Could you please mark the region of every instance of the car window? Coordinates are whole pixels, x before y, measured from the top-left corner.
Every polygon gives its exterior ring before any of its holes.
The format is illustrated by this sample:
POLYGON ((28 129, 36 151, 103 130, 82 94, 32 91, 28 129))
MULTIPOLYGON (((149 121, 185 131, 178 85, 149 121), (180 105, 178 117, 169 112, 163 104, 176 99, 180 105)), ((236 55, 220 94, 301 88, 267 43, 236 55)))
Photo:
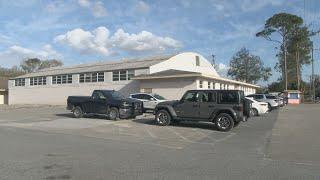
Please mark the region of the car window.
POLYGON ((143 95, 143 99, 147 100, 151 100, 153 97, 149 95, 145 94, 143 95))
POLYGON ((157 94, 153 94, 155 95, 153 96, 159 100, 165 100, 165 98, 157 94))
POLYGON ((99 92, 94 92, 93 95, 93 99, 106 99, 106 98, 103 93, 98 91, 99 92))
POLYGON ((269 99, 277 99, 275 96, 271 95, 266 95, 266 98, 269 99))
POLYGON ((255 95, 255 97, 253 98, 258 99, 263 99, 265 97, 262 95, 255 95))
POLYGON ((223 92, 220 92, 219 95, 219 103, 224 104, 238 103, 238 93, 236 92, 227 91, 223 92))
POLYGON ((132 98, 139 99, 143 99, 143 94, 135 94, 131 96, 132 98))
POLYGON ((216 100, 216 93, 214 92, 200 92, 198 98, 199 96, 199 101, 202 102, 215 102, 216 100))
POLYGON ((197 100, 197 92, 187 92, 182 99, 183 101, 188 102, 196 102, 197 100))

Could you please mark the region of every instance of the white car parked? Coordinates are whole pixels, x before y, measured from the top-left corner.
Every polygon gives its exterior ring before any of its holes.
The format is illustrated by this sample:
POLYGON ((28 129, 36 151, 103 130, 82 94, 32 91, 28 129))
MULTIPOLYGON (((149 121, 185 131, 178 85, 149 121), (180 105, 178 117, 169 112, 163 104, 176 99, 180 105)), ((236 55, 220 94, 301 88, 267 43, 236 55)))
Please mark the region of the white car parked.
POLYGON ((144 111, 150 110, 154 110, 157 104, 161 102, 168 101, 165 98, 157 94, 140 93, 135 93, 137 94, 130 94, 129 97, 130 98, 139 100, 143 102, 144 111))
POLYGON ((264 102, 260 102, 253 99, 254 98, 246 97, 246 99, 247 99, 252 103, 251 114, 254 116, 259 116, 259 115, 267 113, 269 111, 268 104, 269 103, 264 102))

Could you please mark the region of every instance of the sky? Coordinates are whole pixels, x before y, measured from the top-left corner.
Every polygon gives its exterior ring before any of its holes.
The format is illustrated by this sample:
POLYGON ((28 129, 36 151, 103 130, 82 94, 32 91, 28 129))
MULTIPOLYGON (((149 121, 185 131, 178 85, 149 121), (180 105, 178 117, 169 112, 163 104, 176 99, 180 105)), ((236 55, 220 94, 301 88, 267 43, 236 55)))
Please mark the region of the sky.
MULTIPOLYGON (((62 1, 46 0, 18 0, 12 1, 0 0, 0 66, 7 67, 18 65, 24 59, 34 57, 42 59, 61 59, 65 65, 71 65, 101 61, 112 61, 124 58, 128 58, 177 53, 181 52, 190 51, 199 53, 210 60, 213 53, 221 75, 225 75, 227 71, 229 62, 233 55, 243 47, 248 48, 252 54, 260 56, 265 65, 273 68, 273 75, 268 82, 258 82, 263 85, 279 79, 279 74, 274 69, 276 60, 277 45, 262 38, 255 37, 256 33, 263 29, 265 21, 274 14, 282 12, 292 13, 304 18, 306 24, 310 25, 311 29, 320 29, 320 1, 316 0, 202 0, 163 0, 159 1, 143 0, 66 0, 62 1)), ((320 35, 312 38, 314 45, 319 51, 315 51, 315 65, 316 73, 320 73, 320 35)), ((311 66, 304 66, 303 78, 307 79, 311 72, 311 66)))

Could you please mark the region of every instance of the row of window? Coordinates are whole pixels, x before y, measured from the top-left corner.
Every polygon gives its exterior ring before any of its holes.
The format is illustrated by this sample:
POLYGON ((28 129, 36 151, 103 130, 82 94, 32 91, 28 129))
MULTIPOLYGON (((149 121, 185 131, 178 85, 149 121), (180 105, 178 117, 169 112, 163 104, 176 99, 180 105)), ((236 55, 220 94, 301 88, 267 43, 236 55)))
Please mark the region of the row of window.
POLYGON ((66 75, 60 75, 52 76, 52 84, 71 84, 72 82, 72 75, 70 74, 66 75))
MULTIPOLYGON (((213 82, 207 82, 207 89, 215 89, 215 83, 213 82)), ((204 88, 204 86, 203 83, 204 85, 203 81, 199 81, 199 87, 200 89, 204 88)))
POLYGON ((80 83, 95 82, 104 82, 104 73, 102 72, 97 72, 93 73, 84 73, 80 74, 80 78, 79 81, 80 83))
MULTIPOLYGON (((250 92, 254 89, 250 88, 241 86, 235 86, 234 90, 235 89, 237 89, 245 91, 250 91, 250 92)), ((207 82, 207 89, 217 89, 214 82, 207 82)), ((220 88, 218 89, 223 90, 228 90, 230 89, 229 84, 225 84, 221 83, 220 86, 220 88)), ((199 81, 199 89, 201 89, 205 88, 204 83, 206 81, 199 81)))
POLYGON ((34 77, 30 78, 30 86, 45 85, 46 85, 46 77, 42 76, 43 77, 34 77))
MULTIPOLYGON (((92 73, 80 73, 79 76, 79 82, 81 83, 100 82, 104 82, 105 78, 104 72, 94 72, 92 73)), ((116 71, 112 72, 112 81, 122 81, 129 80, 136 75, 134 70, 122 70, 120 71, 116 71)), ((72 78, 72 74, 66 74, 62 75, 56 75, 52 76, 52 84, 71 84, 73 80, 72 78)), ((47 84, 45 75, 40 77, 34 77, 30 78, 30 86, 46 85, 47 84)), ((20 78, 15 80, 15 86, 25 86, 25 80, 24 78, 20 78)))
POLYGON ((135 75, 134 70, 122 70, 120 71, 114 71, 112 74, 112 80, 115 81, 122 81, 129 80, 135 75))

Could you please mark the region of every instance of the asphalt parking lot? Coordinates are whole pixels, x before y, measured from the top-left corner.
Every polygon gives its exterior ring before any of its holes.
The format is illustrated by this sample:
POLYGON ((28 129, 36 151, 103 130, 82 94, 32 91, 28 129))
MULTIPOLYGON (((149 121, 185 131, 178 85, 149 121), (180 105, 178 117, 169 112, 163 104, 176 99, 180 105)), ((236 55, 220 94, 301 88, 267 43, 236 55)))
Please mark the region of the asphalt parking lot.
POLYGON ((320 160, 318 154, 320 147, 320 142, 314 136, 318 135, 316 126, 320 126, 317 120, 317 110, 320 105, 301 105, 303 106, 286 107, 263 116, 253 118, 230 131, 225 133, 217 131, 211 123, 201 123, 183 122, 172 126, 164 127, 156 126, 152 115, 146 115, 128 120, 110 121, 102 117, 91 117, 76 119, 63 107, 53 106, 13 106, 0 106, 0 179, 236 179, 320 179, 320 160))

